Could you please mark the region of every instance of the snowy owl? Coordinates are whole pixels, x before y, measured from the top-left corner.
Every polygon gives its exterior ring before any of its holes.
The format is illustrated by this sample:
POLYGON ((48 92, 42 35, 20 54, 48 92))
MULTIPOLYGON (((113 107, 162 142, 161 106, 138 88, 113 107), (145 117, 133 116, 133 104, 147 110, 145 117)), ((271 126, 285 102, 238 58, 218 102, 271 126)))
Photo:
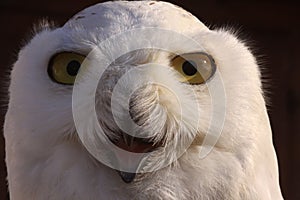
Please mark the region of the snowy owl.
POLYGON ((54 200, 99 199, 171 199, 175 200, 190 199, 202 200, 207 199, 232 199, 274 200, 283 199, 279 186, 277 160, 272 141, 272 134, 263 96, 258 64, 246 45, 233 34, 225 29, 211 30, 190 13, 170 3, 158 1, 114 1, 97 4, 85 9, 74 16, 63 27, 52 27, 44 23, 42 28, 20 52, 12 70, 9 91, 9 108, 5 119, 4 132, 6 143, 6 157, 9 191, 12 200, 35 199, 50 199, 54 200))

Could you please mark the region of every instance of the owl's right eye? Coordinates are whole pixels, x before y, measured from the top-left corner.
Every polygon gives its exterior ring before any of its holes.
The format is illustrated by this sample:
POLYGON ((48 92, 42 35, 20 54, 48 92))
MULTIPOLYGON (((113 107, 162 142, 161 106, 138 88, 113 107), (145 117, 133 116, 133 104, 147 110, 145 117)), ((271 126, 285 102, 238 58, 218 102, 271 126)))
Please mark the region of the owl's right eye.
POLYGON ((214 60, 211 56, 206 53, 202 52, 196 52, 194 53, 187 53, 180 55, 179 55, 172 59, 171 63, 175 70, 181 74, 181 77, 179 81, 186 83, 193 84, 202 84, 209 80, 214 74, 216 70, 216 65, 214 60))
POLYGON ((60 52, 62 53, 55 54, 51 59, 49 63, 48 69, 48 73, 51 79, 58 83, 62 84, 73 85, 75 81, 76 77, 77 74, 81 66, 81 65, 85 58, 86 57, 82 55, 77 53, 71 52, 60 52))

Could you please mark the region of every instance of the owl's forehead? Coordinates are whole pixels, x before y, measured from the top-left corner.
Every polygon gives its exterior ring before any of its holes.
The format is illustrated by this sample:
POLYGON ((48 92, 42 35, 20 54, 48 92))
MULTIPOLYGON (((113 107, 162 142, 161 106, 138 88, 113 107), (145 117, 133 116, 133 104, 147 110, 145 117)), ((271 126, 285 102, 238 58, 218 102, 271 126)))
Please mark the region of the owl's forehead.
POLYGON ((147 1, 115 1, 113 2, 108 2, 96 4, 81 11, 69 20, 63 27, 66 28, 82 27, 86 30, 103 30, 107 34, 116 34, 133 28, 154 27, 173 30, 182 33, 191 33, 202 30, 209 30, 206 26, 198 20, 195 16, 179 7, 167 2, 147 1))

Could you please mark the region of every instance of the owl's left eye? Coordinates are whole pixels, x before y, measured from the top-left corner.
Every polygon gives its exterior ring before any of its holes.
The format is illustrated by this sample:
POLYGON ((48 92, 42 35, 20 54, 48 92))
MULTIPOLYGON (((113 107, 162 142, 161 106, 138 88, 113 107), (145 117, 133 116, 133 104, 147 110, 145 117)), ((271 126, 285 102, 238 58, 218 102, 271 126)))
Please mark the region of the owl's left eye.
POLYGON ((82 55, 77 53, 71 52, 60 52, 62 53, 55 54, 51 59, 49 63, 48 69, 48 73, 52 80, 53 80, 58 83, 63 84, 71 85, 75 83, 76 76, 81 66, 81 65, 85 58, 86 57, 82 55))
POLYGON ((209 79, 212 77, 216 70, 216 66, 213 58, 209 55, 205 53, 201 52, 197 53, 188 53, 176 56, 176 57, 172 59, 171 63, 175 70, 181 74, 181 77, 179 81, 191 84, 200 84, 204 83, 209 79))

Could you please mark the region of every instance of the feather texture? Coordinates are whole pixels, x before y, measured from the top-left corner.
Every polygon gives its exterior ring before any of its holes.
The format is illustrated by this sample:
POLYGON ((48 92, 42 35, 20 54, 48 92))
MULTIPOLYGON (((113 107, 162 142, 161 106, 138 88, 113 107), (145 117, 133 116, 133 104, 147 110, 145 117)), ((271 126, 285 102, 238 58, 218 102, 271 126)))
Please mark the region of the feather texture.
MULTIPOLYGON (((255 59, 246 45, 227 30, 210 30, 190 13, 170 3, 158 1, 113 1, 94 5, 78 13, 62 27, 51 29, 46 28, 36 34, 33 38, 21 51, 11 73, 11 82, 9 88, 9 108, 5 118, 4 132, 6 143, 6 158, 10 196, 12 200, 29 199, 170 199, 176 200, 183 199, 223 199, 231 200, 246 199, 277 200, 282 199, 278 178, 277 160, 272 141, 272 134, 261 87, 260 72, 255 59), (146 85, 132 94, 131 113, 133 120, 142 127, 135 134, 149 133, 145 130, 154 130, 152 142, 160 145, 147 159, 145 166, 159 166, 159 169, 137 174, 132 183, 124 183, 116 171, 102 162, 98 157, 107 152, 111 153, 104 144, 108 136, 112 140, 124 138, 124 145, 128 145, 128 136, 124 135, 114 120, 111 111, 111 103, 117 105, 121 121, 128 119, 122 115, 127 105, 122 92, 113 102, 114 89, 121 77, 123 81, 119 86, 120 91, 127 91, 125 86, 138 85, 144 82, 157 82, 163 85, 146 85), (92 83, 100 79, 95 91, 95 98, 88 102, 81 100, 74 104, 81 112, 80 119, 91 121, 83 129, 88 139, 82 138, 76 129, 72 107, 72 98, 73 86, 59 84, 50 80, 47 70, 51 57, 60 52, 76 52, 86 56, 95 68, 86 68, 86 72, 77 81, 78 86, 85 88, 93 88, 92 83), (217 67, 217 73, 207 84, 193 85, 179 82, 177 74, 172 70, 171 61, 174 56, 192 52, 204 52, 212 56, 217 67), (204 141, 209 132, 221 130, 215 145, 207 156, 201 158, 201 149, 206 147, 204 141), (112 59, 120 49, 128 52, 112 62, 100 78, 92 71, 105 67, 107 64, 100 54, 112 59), (217 100, 209 87, 215 83, 222 83, 221 90, 216 90, 218 94, 223 91, 226 98, 217 100), (161 143, 170 144, 170 149, 176 149, 188 142, 192 143, 179 155, 174 151, 167 150, 161 143), (96 130, 91 114, 95 108, 97 112, 97 120, 103 127, 102 133, 96 130), (145 70, 138 76, 131 75, 125 78, 123 75, 143 65, 145 70), (221 125, 213 120, 215 114, 220 117, 225 109, 225 117, 221 125), (164 158, 172 160, 166 165, 160 166, 160 161, 164 158), (133 29, 142 35, 130 34, 133 29), (166 48, 156 49, 154 43, 166 48), (144 45, 146 49, 133 49, 144 45), (219 76, 221 82, 215 82, 219 76), (117 36, 127 33, 125 37, 117 36), (189 42, 198 44, 193 46, 189 42)), ((117 154, 118 160, 126 162, 127 157, 117 154)), ((85 97, 93 97, 88 89, 85 97)), ((147 146, 138 146, 144 151, 147 146)))

